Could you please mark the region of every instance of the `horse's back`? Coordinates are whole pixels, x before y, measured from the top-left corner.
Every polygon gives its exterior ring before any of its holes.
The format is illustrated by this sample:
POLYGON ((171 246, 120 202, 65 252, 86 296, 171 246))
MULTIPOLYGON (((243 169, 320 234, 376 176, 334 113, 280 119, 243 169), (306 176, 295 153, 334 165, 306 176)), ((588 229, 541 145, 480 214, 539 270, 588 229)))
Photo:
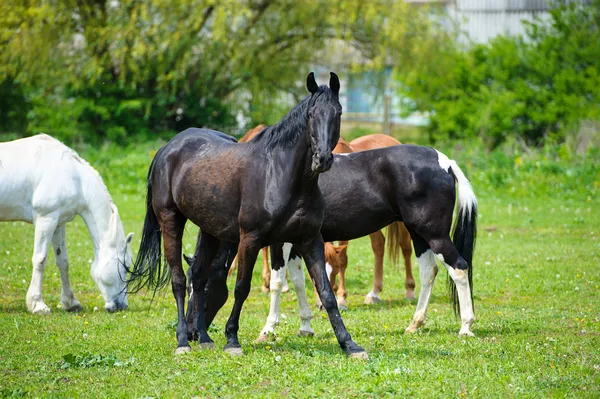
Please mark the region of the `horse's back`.
POLYGON ((233 207, 223 205, 234 199, 239 191, 237 169, 240 162, 239 157, 229 157, 228 152, 239 152, 240 148, 235 138, 224 133, 208 129, 190 128, 176 135, 163 147, 157 153, 151 167, 149 182, 152 192, 152 203, 155 209, 175 209, 210 234, 218 235, 209 228, 202 217, 207 209, 216 210, 213 217, 219 220, 219 226, 225 226, 226 235, 234 238, 240 232, 237 223, 238 211, 233 207))
POLYGON ((394 221, 402 221, 406 217, 416 217, 408 214, 410 209, 417 212, 423 201, 429 198, 437 198, 448 197, 454 205, 455 186, 453 177, 440 163, 439 154, 434 148, 411 145, 397 145, 390 147, 358 152, 342 155, 336 155, 331 170, 319 177, 319 186, 325 198, 325 219, 323 223, 322 232, 325 239, 351 239, 363 236, 380 229, 394 221), (362 217, 367 209, 370 217, 367 221, 362 217), (344 224, 341 220, 352 221, 361 220, 361 223, 352 222, 344 224), (336 236, 341 231, 345 231, 344 235, 336 236))
POLYGON ((388 147, 397 145, 401 144, 398 140, 388 135, 378 133, 376 134, 372 134, 360 137, 351 141, 350 144, 355 151, 362 151, 375 149, 388 147))
POLYGON ((49 212, 54 208, 66 203, 76 206, 79 202, 81 181, 78 171, 78 163, 85 162, 71 149, 52 137, 45 134, 15 140, 10 142, 0 143, 0 195, 0 220, 21 220, 32 222, 35 214, 42 212, 49 212))
POLYGON ((172 152, 175 151, 189 151, 208 150, 226 145, 237 143, 237 141, 234 137, 219 131, 203 128, 189 128, 174 136, 163 148, 172 152))

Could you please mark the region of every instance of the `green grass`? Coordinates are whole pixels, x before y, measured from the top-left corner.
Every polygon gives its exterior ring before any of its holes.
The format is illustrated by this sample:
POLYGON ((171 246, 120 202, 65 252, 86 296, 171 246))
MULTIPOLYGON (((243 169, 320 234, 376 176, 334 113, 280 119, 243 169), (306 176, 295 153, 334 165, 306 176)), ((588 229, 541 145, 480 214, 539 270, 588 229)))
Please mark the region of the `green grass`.
MULTIPOLYGON (((216 319, 211 334, 218 348, 175 357, 175 304, 169 289, 160 293, 151 305, 151 295, 130 295, 128 311, 112 314, 104 313, 102 299, 89 274, 92 245, 80 217, 67 227, 72 284, 86 311, 80 314, 68 314, 56 307, 60 298, 60 280, 51 254, 44 280, 44 299, 54 312, 48 317, 34 316, 26 312, 25 297, 30 277, 33 227, 19 222, 0 224, 0 397, 388 397, 598 397, 600 393, 600 256, 599 156, 585 160, 551 157, 547 154, 478 154, 476 146, 461 150, 447 149, 469 173, 480 202, 479 234, 474 263, 475 338, 457 337, 460 324, 453 314, 445 290, 446 271, 440 271, 431 300, 428 323, 417 335, 404 335, 416 304, 404 299, 403 273, 386 265, 383 302, 372 307, 361 304, 372 283, 372 256, 368 239, 353 240, 349 248, 348 292, 350 310, 342 314, 352 337, 369 352, 370 362, 348 359, 339 348, 324 313, 316 311, 313 323, 315 338, 296 337, 299 321, 294 293, 283 294, 282 311, 286 316, 278 330, 278 341, 265 344, 254 344, 268 312, 268 295, 260 292, 260 266, 255 268, 252 291, 241 316, 240 337, 246 355, 234 359, 219 350, 225 343, 223 329, 232 304, 230 300, 216 319)), ((120 150, 110 147, 99 149, 86 148, 80 153, 100 170, 120 211, 126 231, 135 231, 134 247, 138 246, 143 219, 144 177, 157 142, 120 150)), ((187 254, 193 251, 196 229, 189 225, 184 243, 187 254)), ((306 289, 314 305, 312 289, 306 289)))

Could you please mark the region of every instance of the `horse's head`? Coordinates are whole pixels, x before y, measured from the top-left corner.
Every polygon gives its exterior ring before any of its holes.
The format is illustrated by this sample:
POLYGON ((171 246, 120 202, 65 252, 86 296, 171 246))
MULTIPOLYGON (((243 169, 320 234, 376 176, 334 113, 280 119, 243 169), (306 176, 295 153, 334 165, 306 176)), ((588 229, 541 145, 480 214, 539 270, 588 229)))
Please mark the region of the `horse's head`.
POLYGON ((332 150, 336 145, 340 136, 340 120, 342 112, 342 108, 339 100, 339 95, 340 83, 338 77, 335 73, 331 72, 329 87, 325 86, 319 87, 316 82, 312 71, 307 78, 307 88, 311 94, 308 113, 308 132, 310 145, 312 152, 312 159, 311 168, 313 172, 318 173, 326 172, 331 166, 333 162, 332 150))
POLYGON ((97 284, 102 293, 105 300, 105 309, 109 312, 113 312, 126 309, 128 305, 126 278, 126 267, 131 268, 132 260, 131 241, 134 233, 130 233, 125 237, 123 229, 116 206, 111 205, 113 214, 111 218, 109 230, 106 234, 100 246, 98 255, 92 267, 92 276, 97 284))

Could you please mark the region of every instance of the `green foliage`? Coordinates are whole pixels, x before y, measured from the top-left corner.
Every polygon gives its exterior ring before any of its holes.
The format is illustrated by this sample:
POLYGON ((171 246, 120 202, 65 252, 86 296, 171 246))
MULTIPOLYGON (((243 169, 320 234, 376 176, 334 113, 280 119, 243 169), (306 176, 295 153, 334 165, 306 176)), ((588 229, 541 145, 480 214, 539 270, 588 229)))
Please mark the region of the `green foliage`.
POLYGON ((401 3, 391 8, 387 2, 368 3, 358 0, 308 2, 289 0, 265 0, 241 2, 204 0, 96 1, 69 0, 57 2, 8 0, 0 3, 0 81, 15 82, 1 88, 1 93, 15 99, 6 108, 9 118, 0 120, 0 133, 11 131, 22 134, 31 134, 44 131, 68 142, 99 142, 107 140, 123 144, 133 137, 141 139, 168 131, 178 131, 191 126, 208 126, 230 131, 236 123, 235 117, 241 112, 255 123, 275 122, 289 106, 290 99, 305 95, 304 77, 315 66, 348 68, 357 63, 379 63, 385 53, 382 45, 387 33, 405 24, 408 7, 401 3), (355 48, 354 59, 342 55, 349 42, 355 48), (20 107, 25 100, 30 106, 20 107))
POLYGON ((524 37, 499 36, 486 44, 476 44, 463 51, 458 45, 452 46, 447 44, 426 63, 420 71, 397 72, 403 84, 402 92, 416 101, 414 109, 430 112, 431 122, 429 129, 431 140, 482 137, 490 147, 495 147, 510 137, 520 137, 530 144, 539 145, 548 138, 560 142, 565 140, 566 134, 582 120, 600 118, 600 0, 586 6, 572 2, 553 9, 548 20, 540 19, 530 23, 524 37))

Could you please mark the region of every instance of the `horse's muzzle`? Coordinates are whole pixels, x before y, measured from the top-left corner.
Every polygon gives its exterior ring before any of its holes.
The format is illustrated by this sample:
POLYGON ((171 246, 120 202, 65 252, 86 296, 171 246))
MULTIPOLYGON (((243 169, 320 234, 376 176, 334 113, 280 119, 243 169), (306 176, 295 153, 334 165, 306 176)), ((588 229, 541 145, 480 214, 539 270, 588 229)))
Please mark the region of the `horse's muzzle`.
POLYGON ((322 173, 328 171, 331 167, 333 163, 333 153, 327 153, 324 154, 320 153, 315 153, 312 159, 311 170, 316 173, 322 173))
POLYGON ((110 313, 127 309, 128 305, 127 301, 115 300, 113 302, 107 303, 105 305, 105 309, 110 313))

